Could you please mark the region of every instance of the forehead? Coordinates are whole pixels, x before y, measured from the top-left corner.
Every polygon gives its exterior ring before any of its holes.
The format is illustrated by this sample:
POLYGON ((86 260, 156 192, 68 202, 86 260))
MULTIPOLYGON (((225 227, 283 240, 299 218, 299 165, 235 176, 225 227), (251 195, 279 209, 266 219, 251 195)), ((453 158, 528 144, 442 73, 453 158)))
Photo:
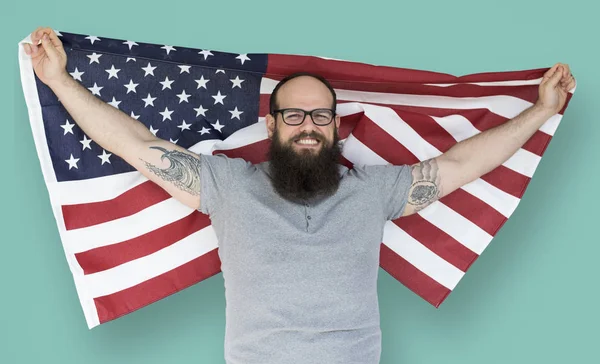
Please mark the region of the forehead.
POLYGON ((328 88, 321 81, 309 76, 300 76, 285 83, 279 90, 277 96, 277 101, 279 108, 283 108, 296 107, 308 109, 321 108, 330 108, 333 102, 333 98, 328 88))

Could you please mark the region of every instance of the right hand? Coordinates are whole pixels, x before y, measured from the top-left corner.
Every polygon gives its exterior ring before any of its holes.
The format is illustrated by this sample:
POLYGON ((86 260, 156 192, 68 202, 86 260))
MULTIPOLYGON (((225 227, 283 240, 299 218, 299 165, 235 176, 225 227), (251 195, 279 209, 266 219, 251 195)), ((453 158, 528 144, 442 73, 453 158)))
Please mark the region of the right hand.
POLYGON ((49 86, 54 83, 58 82, 66 76, 68 76, 66 69, 67 57, 61 41, 53 30, 48 27, 38 27, 31 35, 32 44, 28 43, 24 44, 24 49, 26 53, 32 57, 34 71, 38 78, 44 83, 49 86), (41 46, 38 44, 41 39, 41 46))

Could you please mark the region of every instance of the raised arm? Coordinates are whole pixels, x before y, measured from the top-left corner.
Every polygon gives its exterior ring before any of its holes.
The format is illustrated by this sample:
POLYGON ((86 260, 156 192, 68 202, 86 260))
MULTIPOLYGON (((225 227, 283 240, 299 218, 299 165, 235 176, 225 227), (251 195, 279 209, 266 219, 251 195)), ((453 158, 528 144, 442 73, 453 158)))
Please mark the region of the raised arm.
POLYGON ((411 166, 413 179, 413 183, 408 193, 408 200, 403 216, 410 215, 423 209, 432 203, 457 189, 489 172, 503 163, 516 153, 547 120, 561 110, 565 104, 568 92, 575 86, 575 81, 570 72, 568 65, 558 63, 546 72, 539 87, 539 97, 535 104, 507 122, 458 143, 443 154, 437 157, 411 166))
POLYGON ((66 70, 66 55, 61 42, 51 28, 38 28, 31 34, 32 44, 23 45, 25 50, 32 58, 34 70, 39 79, 52 89, 79 127, 93 140, 103 148, 119 156, 182 203, 197 209, 200 205, 200 157, 177 145, 155 137, 142 123, 99 99, 71 77, 66 70), (41 39, 42 46, 37 45, 41 39))

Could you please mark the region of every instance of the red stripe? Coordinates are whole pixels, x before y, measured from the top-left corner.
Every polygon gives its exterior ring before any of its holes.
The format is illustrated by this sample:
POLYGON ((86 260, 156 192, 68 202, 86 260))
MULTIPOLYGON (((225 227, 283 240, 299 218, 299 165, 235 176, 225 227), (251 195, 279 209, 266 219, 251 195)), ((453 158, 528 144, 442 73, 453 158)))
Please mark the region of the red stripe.
POLYGON ((459 269, 466 272, 469 267, 479 256, 439 228, 428 221, 418 214, 413 215, 402 217, 393 221, 400 228, 434 253, 459 269))
POLYGON ((451 291, 415 267, 384 244, 381 244, 380 257, 380 267, 412 291, 437 308, 444 301, 451 291))
POLYGON ((130 216, 148 207, 172 197, 166 191, 152 181, 148 181, 130 189, 118 196, 110 200, 90 203, 67 205, 62 205, 62 210, 66 229, 70 230, 87 227, 116 220, 125 217, 130 216))
POLYGON ((475 197, 462 189, 460 188, 440 199, 441 202, 456 212, 475 224, 492 236, 494 236, 498 230, 506 221, 506 217, 496 210, 481 200, 475 197))
POLYGON ((190 215, 150 232, 122 242, 92 249, 87 251, 75 254, 75 256, 85 274, 90 274, 95 273, 109 269, 142 257, 147 256, 173 244, 198 231, 210 225, 211 223, 209 217, 197 211, 193 211, 190 215))
POLYGON ((488 173, 480 177, 483 180, 503 191, 518 198, 521 198, 525 189, 531 180, 530 178, 504 166, 500 165, 488 173))
POLYGON ((221 263, 218 254, 218 248, 211 251, 195 259, 172 270, 138 284, 134 286, 112 294, 100 297, 94 298, 94 302, 96 307, 100 324, 110 321, 132 312, 208 278, 220 272, 221 263))

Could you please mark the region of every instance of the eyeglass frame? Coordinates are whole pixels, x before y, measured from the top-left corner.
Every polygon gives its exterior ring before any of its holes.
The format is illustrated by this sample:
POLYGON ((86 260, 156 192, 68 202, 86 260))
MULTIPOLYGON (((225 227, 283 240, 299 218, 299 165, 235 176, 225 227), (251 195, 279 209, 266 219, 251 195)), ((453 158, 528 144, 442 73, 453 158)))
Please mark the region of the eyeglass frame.
POLYGON ((337 115, 336 110, 329 108, 319 108, 311 110, 306 110, 298 108, 286 108, 282 109, 277 109, 273 110, 272 114, 275 118, 276 113, 281 113, 283 122, 287 125, 291 126, 295 126, 302 125, 306 118, 307 114, 310 115, 312 121, 314 125, 321 126, 326 126, 330 124, 334 120, 337 115), (287 123, 283 114, 286 110, 291 110, 302 111, 304 114, 301 122, 297 124, 291 124, 287 123), (313 112, 318 110, 326 110, 332 112, 332 116, 328 123, 322 125, 316 123, 313 117, 313 112))

